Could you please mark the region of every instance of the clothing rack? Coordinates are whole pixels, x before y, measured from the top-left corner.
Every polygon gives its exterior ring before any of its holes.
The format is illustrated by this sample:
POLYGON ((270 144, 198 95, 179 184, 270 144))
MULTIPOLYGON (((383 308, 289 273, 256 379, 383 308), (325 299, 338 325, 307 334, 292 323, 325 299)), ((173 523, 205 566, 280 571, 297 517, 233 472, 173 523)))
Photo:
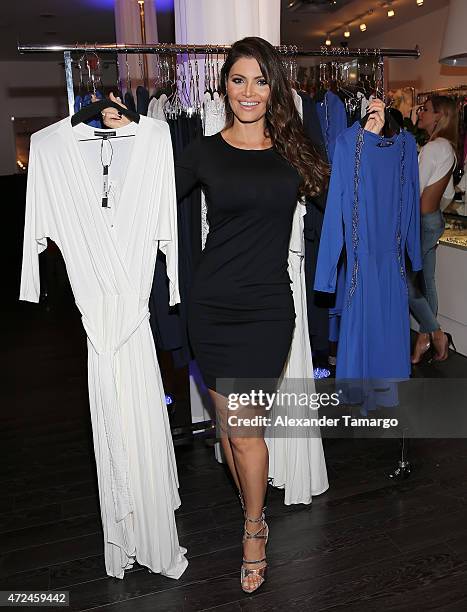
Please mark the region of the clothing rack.
MULTIPOLYGON (((54 52, 74 52, 126 53, 181 54, 185 53, 202 54, 223 53, 230 49, 230 45, 182 45, 169 43, 145 44, 119 44, 115 43, 105 44, 78 44, 72 45, 18 45, 18 52, 23 53, 54 52)), ((386 57, 408 57, 417 58, 421 55, 419 48, 411 49, 357 48, 322 46, 318 49, 304 49, 295 45, 280 45, 275 48, 283 54, 304 57, 334 56, 355 57, 379 56, 386 57)))
MULTIPOLYGON (((64 57, 67 90, 69 111, 70 115, 74 113, 74 96, 71 52, 142 54, 146 53, 155 54, 216 54, 225 53, 230 49, 230 45, 183 45, 167 43, 147 44, 119 44, 115 43, 105 44, 83 44, 77 43, 73 45, 52 45, 34 44, 24 45, 18 44, 18 51, 23 54, 28 53, 63 53, 64 57)), ((335 47, 322 46, 318 49, 304 49, 295 45, 280 45, 275 48, 284 56, 299 57, 341 57, 346 58, 377 57, 381 60, 386 57, 391 58, 417 58, 421 55, 419 48, 411 49, 361 48, 335 47)))
POLYGON ((435 95, 456 95, 454 94, 463 95, 467 95, 467 85, 460 85, 451 87, 444 88, 440 88, 429 91, 421 92, 417 94, 417 104, 423 103, 429 97, 435 95))

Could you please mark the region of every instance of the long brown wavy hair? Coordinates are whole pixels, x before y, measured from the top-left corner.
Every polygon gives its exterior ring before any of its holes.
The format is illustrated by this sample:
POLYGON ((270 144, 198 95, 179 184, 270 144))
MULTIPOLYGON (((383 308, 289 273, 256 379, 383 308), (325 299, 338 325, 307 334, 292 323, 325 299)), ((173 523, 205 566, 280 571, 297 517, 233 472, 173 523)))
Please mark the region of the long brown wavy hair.
POLYGON ((273 145, 280 155, 288 161, 298 172, 301 178, 300 194, 313 197, 324 191, 329 175, 329 167, 304 132, 302 122, 294 102, 292 90, 280 55, 270 43, 260 37, 248 37, 234 43, 229 51, 221 72, 221 90, 224 95, 226 116, 226 127, 232 127, 234 120, 234 115, 227 96, 227 82, 230 71, 235 62, 241 58, 252 58, 256 59, 260 67, 262 75, 266 80, 270 88, 270 97, 268 101, 266 116, 265 135, 271 139, 273 145))

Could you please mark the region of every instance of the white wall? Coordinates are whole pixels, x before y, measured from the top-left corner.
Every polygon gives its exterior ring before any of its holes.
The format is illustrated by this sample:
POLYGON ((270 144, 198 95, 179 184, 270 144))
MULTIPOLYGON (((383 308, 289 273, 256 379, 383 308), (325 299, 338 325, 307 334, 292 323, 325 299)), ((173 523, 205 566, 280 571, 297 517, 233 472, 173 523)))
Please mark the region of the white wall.
POLYGON ((0 63, 0 133, 2 137, 2 143, 0 149, 0 175, 12 174, 16 172, 16 155, 14 133, 14 127, 10 117, 49 117, 53 120, 67 115, 66 92, 64 70, 58 61, 32 61, 26 57, 22 60, 0 63))
POLYGON ((414 86, 417 90, 421 91, 467 83, 467 68, 455 68, 442 65, 438 62, 448 11, 448 7, 445 7, 406 23, 375 37, 368 36, 358 46, 404 48, 413 48, 418 44, 422 54, 418 60, 406 59, 392 59, 386 61, 387 67, 386 81, 391 89, 406 86, 414 86))

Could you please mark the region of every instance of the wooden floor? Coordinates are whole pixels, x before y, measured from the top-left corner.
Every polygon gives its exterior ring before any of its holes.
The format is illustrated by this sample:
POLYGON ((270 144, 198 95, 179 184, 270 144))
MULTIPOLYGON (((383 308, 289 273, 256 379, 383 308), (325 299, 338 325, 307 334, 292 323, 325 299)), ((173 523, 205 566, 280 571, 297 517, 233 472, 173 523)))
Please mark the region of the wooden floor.
MULTIPOLYGON (((467 611, 467 444, 465 440, 411 440, 410 456, 414 469, 411 478, 398 484, 386 477, 395 465, 398 454, 397 440, 325 440, 330 490, 315 499, 311 507, 284 507, 280 490, 270 490, 267 511, 271 534, 267 551, 270 569, 267 583, 256 596, 243 595, 239 586, 241 511, 223 467, 215 462, 212 449, 202 440, 177 450, 182 505, 176 516, 181 544, 188 548, 189 568, 178 581, 151 574, 138 565, 121 580, 106 577, 102 555, 103 547, 87 399, 85 337, 77 316, 58 317, 38 306, 22 304, 3 315, 0 330, 8 356, 1 369, 5 377, 1 419, 0 506, 0 586, 2 590, 70 590, 71 610, 99 610, 124 612, 217 610, 222 611, 322 610, 343 611, 467 611)), ((428 365, 424 375, 467 376, 467 360, 455 355, 435 370, 428 365)))

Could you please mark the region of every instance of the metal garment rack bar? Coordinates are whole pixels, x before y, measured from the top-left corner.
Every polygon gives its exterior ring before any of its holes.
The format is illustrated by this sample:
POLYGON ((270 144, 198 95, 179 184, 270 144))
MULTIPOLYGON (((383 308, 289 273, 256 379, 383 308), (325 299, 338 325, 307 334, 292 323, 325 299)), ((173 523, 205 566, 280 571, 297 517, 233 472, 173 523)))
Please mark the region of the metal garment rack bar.
MULTIPOLYGON (((64 57, 69 114, 72 115, 74 111, 74 95, 71 52, 115 53, 136 54, 144 53, 159 54, 204 54, 225 53, 230 49, 230 45, 184 45, 161 43, 156 45, 144 44, 119 44, 115 43, 103 44, 81 44, 77 43, 73 45, 52 45, 34 44, 24 45, 18 44, 18 51, 23 54, 32 53, 63 53, 64 57)), ((381 70, 383 74, 382 58, 412 58, 416 59, 421 55, 418 46, 414 49, 357 48, 320 46, 320 49, 306 49, 293 45, 281 45, 275 48, 284 56, 301 57, 353 58, 368 57, 379 57, 381 64, 381 70)))
MULTIPOLYGON (((186 53, 203 54, 222 53, 230 49, 230 45, 184 45, 161 43, 156 45, 144 44, 80 44, 71 45, 18 45, 18 52, 23 53, 58 52, 75 52, 125 53, 182 54, 186 53)), ((409 58, 417 58, 421 55, 418 47, 410 49, 359 48, 331 47, 323 46, 318 49, 306 49, 293 45, 280 45, 275 48, 285 55, 300 57, 368 57, 373 56, 409 58)))
POLYGON ((428 91, 422 92, 417 93, 417 103, 421 103, 423 101, 428 97, 434 95, 456 95, 454 94, 463 95, 467 95, 467 85, 460 85, 456 86, 443 88, 440 88, 428 91))

